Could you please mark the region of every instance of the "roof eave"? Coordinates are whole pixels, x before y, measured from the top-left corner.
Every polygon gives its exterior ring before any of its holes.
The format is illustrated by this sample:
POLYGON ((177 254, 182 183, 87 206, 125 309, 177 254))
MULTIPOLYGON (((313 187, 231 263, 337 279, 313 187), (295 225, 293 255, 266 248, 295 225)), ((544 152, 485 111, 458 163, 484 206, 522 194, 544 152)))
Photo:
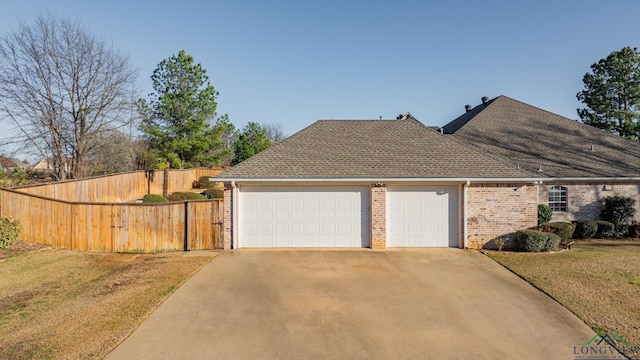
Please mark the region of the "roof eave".
POLYGON ((469 182, 474 183, 483 182, 502 183, 525 182, 537 182, 580 181, 603 182, 607 181, 612 182, 623 182, 636 181, 640 182, 640 176, 636 177, 504 177, 496 178, 482 177, 478 178, 468 177, 446 178, 344 178, 232 178, 224 177, 226 178, 211 177, 210 180, 217 182, 242 182, 247 183, 251 182, 258 183, 274 183, 279 182, 283 183, 292 182, 369 182, 373 183, 380 182, 449 182, 464 183, 469 182))
POLYGON ((380 182, 456 182, 460 183, 473 182, 530 182, 547 180, 547 178, 541 178, 537 177, 525 178, 520 177, 516 178, 507 177, 499 178, 475 178, 469 177, 447 178, 387 178, 383 177, 377 178, 223 178, 213 177, 209 180, 217 182, 256 182, 254 183, 275 182, 373 182, 371 183, 380 182))

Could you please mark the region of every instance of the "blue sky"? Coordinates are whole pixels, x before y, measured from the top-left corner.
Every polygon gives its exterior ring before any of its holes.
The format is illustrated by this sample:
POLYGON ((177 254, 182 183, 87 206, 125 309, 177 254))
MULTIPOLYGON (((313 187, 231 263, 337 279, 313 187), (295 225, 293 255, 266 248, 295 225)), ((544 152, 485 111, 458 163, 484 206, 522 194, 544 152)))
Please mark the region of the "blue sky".
POLYGON ((0 9, 0 36, 16 28, 21 20, 29 23, 40 12, 48 12, 80 21, 93 33, 112 43, 131 58, 132 64, 139 69, 141 96, 151 91, 149 76, 160 61, 184 49, 207 69, 211 82, 219 92, 218 112, 229 114, 231 121, 241 127, 249 121, 282 123, 287 134, 292 134, 319 119, 361 119, 392 118, 407 111, 427 125, 443 125, 463 113, 465 104, 478 105, 482 96, 505 95, 570 118, 577 118, 576 108, 581 106, 574 95, 582 89, 582 77, 592 63, 625 46, 637 47, 640 40, 640 0, 589 1, 439 1, 286 1, 134 1, 21 0, 3 3, 0 9))

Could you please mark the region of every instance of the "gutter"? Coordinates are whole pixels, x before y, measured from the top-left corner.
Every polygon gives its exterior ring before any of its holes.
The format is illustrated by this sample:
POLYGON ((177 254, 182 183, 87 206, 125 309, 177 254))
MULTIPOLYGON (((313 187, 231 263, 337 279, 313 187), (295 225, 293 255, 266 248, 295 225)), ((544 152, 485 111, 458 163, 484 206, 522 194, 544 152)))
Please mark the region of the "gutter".
POLYGON ((469 182, 524 182, 545 181, 549 181, 551 178, 223 178, 211 177, 209 181, 218 182, 237 182, 248 183, 253 182, 257 183, 292 182, 469 182))
POLYGON ((555 178, 551 177, 523 178, 225 178, 211 177, 209 181, 218 182, 231 182, 254 183, 269 183, 280 182, 284 183, 295 182, 459 182, 464 183, 468 182, 511 183, 534 182, 570 181, 605 182, 617 182, 640 181, 640 177, 559 177, 555 178))

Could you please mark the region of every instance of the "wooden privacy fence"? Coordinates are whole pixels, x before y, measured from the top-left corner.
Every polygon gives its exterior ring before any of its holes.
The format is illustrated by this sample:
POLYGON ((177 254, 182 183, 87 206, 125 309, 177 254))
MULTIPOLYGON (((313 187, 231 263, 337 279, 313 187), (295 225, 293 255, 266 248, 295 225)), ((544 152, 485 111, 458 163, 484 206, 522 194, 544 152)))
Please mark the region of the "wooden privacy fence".
POLYGON ((48 245, 58 248, 112 252, 160 252, 165 251, 217 249, 221 248, 222 207, 224 202, 218 199, 155 204, 119 203, 88 203, 70 202, 22 193, 7 189, 0 189, 0 216, 9 216, 20 221, 23 227, 20 239, 24 241, 48 245))
MULTIPOLYGON (((164 251, 218 249, 222 248, 221 237, 223 214, 223 199, 174 202, 157 204, 125 203, 149 193, 161 194, 164 180, 163 171, 157 171, 151 177, 148 172, 140 171, 122 174, 30 186, 12 189, 0 189, 0 216, 8 216, 18 220, 22 225, 21 240, 48 245, 58 248, 111 252, 160 252, 164 251)), ((186 190, 201 176, 216 176, 222 169, 170 170, 167 184, 169 192, 186 190)))

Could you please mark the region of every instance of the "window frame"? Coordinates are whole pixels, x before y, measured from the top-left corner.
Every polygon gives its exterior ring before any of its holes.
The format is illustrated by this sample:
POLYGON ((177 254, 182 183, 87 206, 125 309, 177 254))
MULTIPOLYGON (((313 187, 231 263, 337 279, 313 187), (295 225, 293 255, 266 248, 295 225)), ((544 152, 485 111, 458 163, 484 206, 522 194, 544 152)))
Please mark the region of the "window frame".
POLYGON ((567 212, 568 208, 568 194, 567 187, 559 185, 555 185, 548 188, 547 198, 548 206, 551 208, 552 212, 567 212))

